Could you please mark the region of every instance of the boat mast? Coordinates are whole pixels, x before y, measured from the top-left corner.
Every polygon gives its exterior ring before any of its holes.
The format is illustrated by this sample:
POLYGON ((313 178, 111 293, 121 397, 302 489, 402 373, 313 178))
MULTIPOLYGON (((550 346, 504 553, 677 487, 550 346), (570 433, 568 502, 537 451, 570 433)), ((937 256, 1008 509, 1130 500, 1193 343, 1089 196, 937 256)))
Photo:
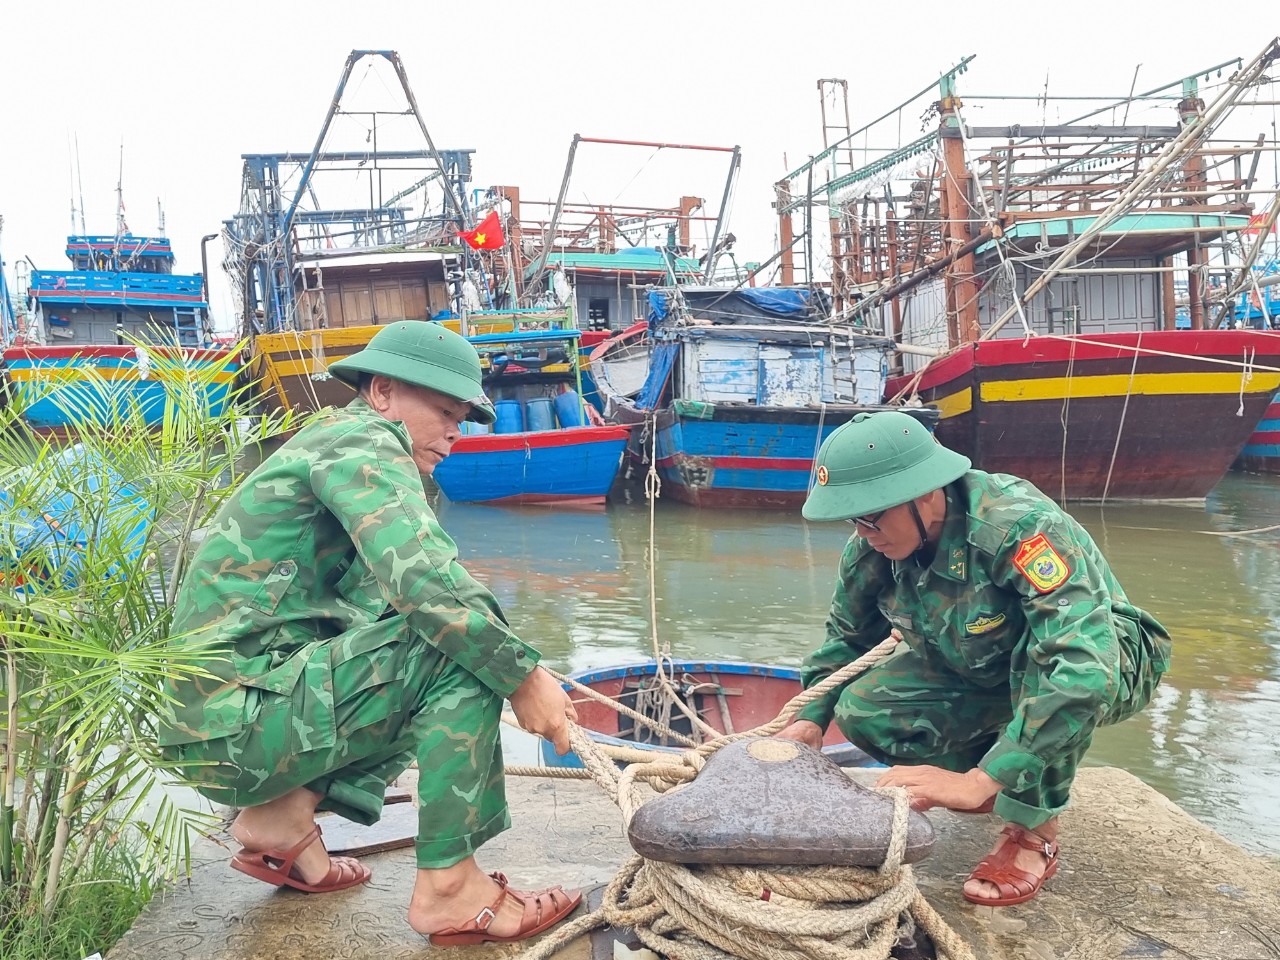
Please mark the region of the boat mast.
MULTIPOLYGON (((940 97, 938 105, 940 120, 939 134, 942 144, 944 175, 940 185, 941 207, 944 220, 943 236, 948 250, 965 250, 971 242, 970 216, 972 188, 971 177, 966 160, 960 110, 962 103, 956 93, 955 73, 942 76, 939 86, 940 97)), ((974 273, 975 260, 972 249, 955 259, 946 269, 945 282, 948 340, 950 346, 976 341, 980 336, 977 286, 974 273)))

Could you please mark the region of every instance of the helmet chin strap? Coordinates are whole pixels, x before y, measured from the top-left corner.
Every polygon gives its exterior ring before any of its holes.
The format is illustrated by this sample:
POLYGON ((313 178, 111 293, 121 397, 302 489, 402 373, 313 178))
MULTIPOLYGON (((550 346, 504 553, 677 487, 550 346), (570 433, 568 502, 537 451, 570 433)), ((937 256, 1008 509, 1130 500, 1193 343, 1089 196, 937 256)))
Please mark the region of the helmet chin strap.
POLYGON ((928 550, 928 537, 927 530, 914 500, 908 502, 909 511, 915 523, 919 537, 919 546, 912 552, 918 566, 926 566, 932 559, 931 555, 926 557, 928 550))

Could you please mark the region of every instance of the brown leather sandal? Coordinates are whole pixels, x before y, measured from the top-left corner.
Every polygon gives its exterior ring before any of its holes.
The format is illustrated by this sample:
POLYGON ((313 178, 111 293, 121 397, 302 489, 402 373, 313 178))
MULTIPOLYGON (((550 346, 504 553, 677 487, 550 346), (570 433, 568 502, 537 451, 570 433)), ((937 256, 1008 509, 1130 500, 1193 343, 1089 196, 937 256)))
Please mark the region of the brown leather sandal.
POLYGON ((537 936, 567 917, 581 903, 581 891, 566 891, 558 885, 539 891, 525 892, 511 889, 502 873, 490 874, 501 887, 497 900, 479 912, 475 918, 463 926, 450 928, 430 934, 427 939, 434 946, 452 946, 518 942, 537 936), (507 936, 495 936, 487 932, 507 896, 515 898, 523 904, 524 910, 520 925, 514 934, 507 936))
POLYGON ((308 884, 297 871, 294 865, 298 856, 313 843, 320 841, 321 829, 317 824, 303 839, 286 851, 249 851, 243 848, 231 858, 232 868, 274 886, 286 886, 308 893, 326 893, 349 888, 365 882, 371 878, 371 871, 354 858, 339 856, 330 858, 330 867, 325 877, 315 884, 308 884))
POLYGON ((984 898, 964 892, 965 899, 977 905, 996 907, 1003 907, 1021 904, 1035 897, 1045 882, 1057 873, 1059 846, 1022 827, 1010 824, 1000 832, 1008 838, 1005 844, 982 860, 969 876, 969 880, 979 880, 995 885, 1001 895, 995 898, 984 898), (1014 866, 1017 848, 1038 852, 1047 858, 1048 862, 1044 875, 1040 877, 1014 866))

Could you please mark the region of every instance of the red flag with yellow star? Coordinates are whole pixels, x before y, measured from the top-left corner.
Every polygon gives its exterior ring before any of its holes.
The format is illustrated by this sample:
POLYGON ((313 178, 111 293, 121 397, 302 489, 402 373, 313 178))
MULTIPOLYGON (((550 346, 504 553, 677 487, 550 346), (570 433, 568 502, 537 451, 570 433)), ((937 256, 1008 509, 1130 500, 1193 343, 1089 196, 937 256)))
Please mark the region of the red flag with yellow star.
POLYGON ((492 210, 478 226, 469 231, 459 231, 459 235, 472 248, 478 250, 490 250, 501 249, 505 243, 505 238, 497 210, 492 210))

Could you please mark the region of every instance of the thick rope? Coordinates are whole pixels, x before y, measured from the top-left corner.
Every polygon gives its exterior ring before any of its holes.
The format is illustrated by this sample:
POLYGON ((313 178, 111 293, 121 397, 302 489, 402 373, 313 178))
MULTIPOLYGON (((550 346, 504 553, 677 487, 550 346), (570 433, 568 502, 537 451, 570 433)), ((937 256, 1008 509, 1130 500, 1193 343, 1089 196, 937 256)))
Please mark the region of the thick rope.
MULTIPOLYGON (((901 937, 919 928, 933 940, 940 960, 976 960, 971 950, 919 894, 911 866, 903 864, 910 802, 905 789, 882 790, 894 803, 891 839, 884 864, 878 869, 843 867, 684 866, 631 856, 607 887, 599 910, 564 925, 519 956, 519 960, 547 960, 571 941, 602 926, 630 928, 644 945, 659 954, 689 960, 886 960, 901 937)), ((569 724, 569 738, 586 771, 621 809, 625 828, 649 795, 640 784, 645 780, 660 790, 694 779, 712 752, 745 737, 770 735, 783 729, 805 705, 831 692, 893 652, 901 638, 896 633, 862 657, 790 700, 775 719, 751 731, 722 737, 680 754, 632 764, 620 771, 611 757, 576 724, 569 724)))

